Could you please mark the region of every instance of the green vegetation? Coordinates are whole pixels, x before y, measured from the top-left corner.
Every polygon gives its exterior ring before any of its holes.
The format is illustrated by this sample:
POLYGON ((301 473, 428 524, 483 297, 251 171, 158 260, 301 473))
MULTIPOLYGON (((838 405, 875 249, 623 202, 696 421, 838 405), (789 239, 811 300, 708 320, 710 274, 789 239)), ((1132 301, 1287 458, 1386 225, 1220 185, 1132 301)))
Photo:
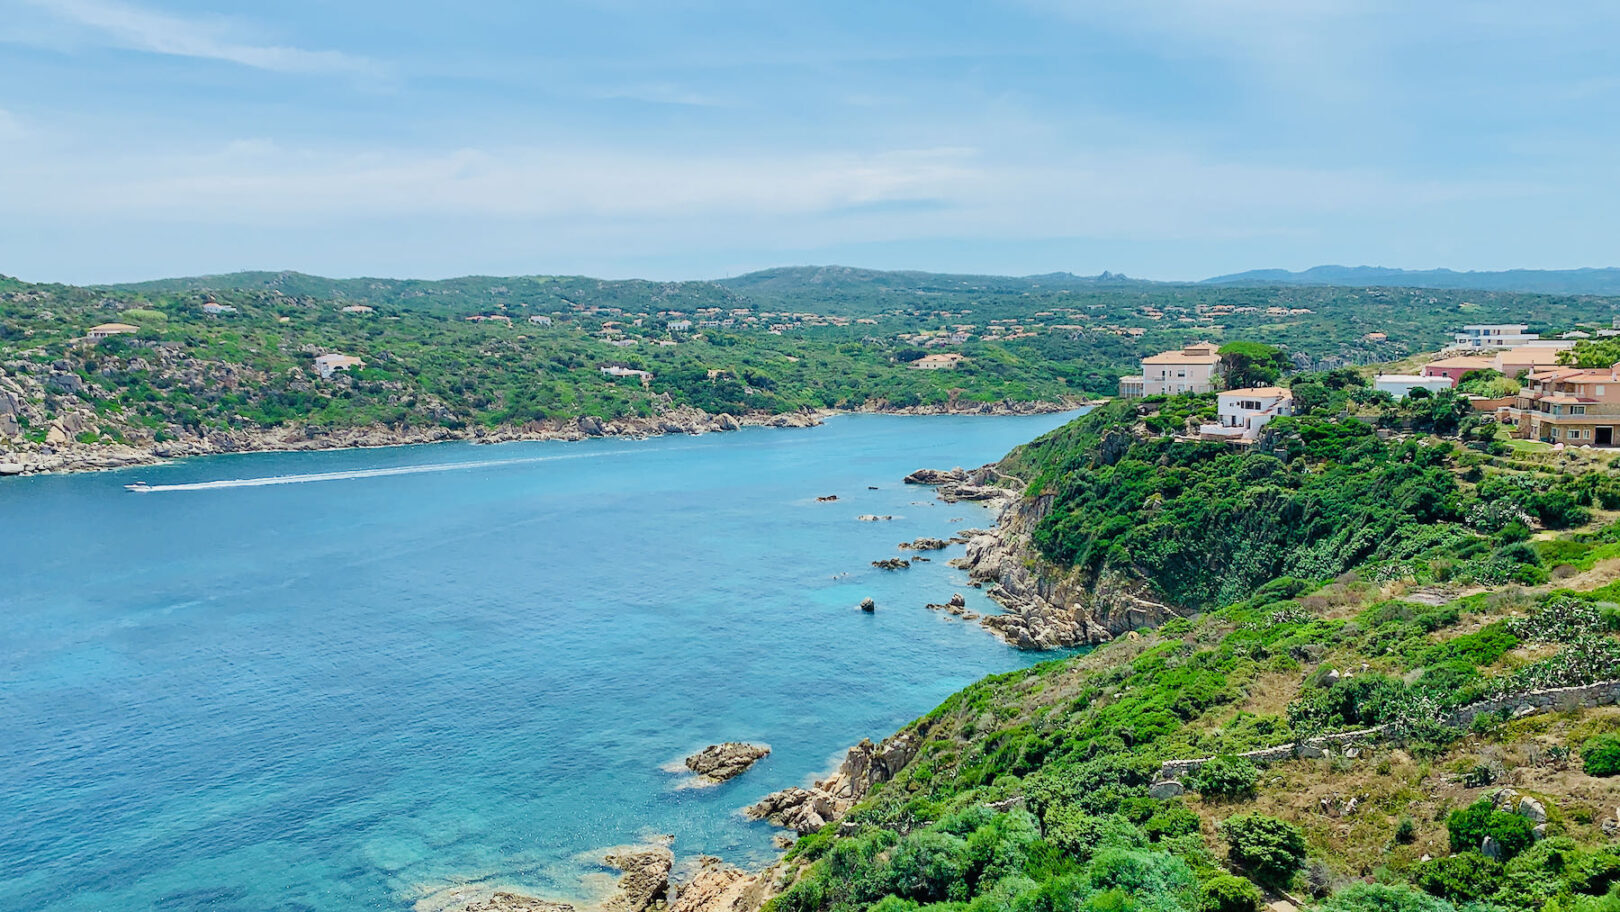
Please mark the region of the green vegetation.
POLYGON ((1290 370, 1293 366, 1287 352, 1279 347, 1251 341, 1234 341, 1221 346, 1218 351, 1221 360, 1227 388, 1238 388, 1273 385, 1284 371, 1290 370))
POLYGON ((1582 746, 1581 755, 1585 771, 1591 776, 1607 777, 1620 775, 1620 736, 1612 735, 1600 735, 1589 740, 1582 746))
MULTIPOLYGON (((898 408, 1065 400, 1111 392, 1143 355, 1202 339, 1218 342, 1237 378, 1266 383, 1294 367, 1329 369, 1396 359, 1440 345, 1455 323, 1533 314, 1555 326, 1608 318, 1607 299, 1481 292, 1309 287, 1179 286, 1058 275, 1017 279, 829 269, 775 270, 720 282, 663 283, 546 276, 444 280, 328 279, 291 273, 248 273, 100 288, 36 285, 0 277, 0 364, 22 383, 32 440, 65 413, 93 411, 97 431, 135 443, 228 431, 294 427, 315 435, 355 427, 453 431, 663 414, 679 405, 732 415, 830 408, 898 408), (366 366, 322 381, 312 371, 313 357, 326 351, 356 355, 366 366), (77 342, 91 325, 118 320, 141 330, 91 346, 77 342), (964 355, 954 370, 912 370, 917 359, 933 351, 964 355), (603 375, 604 365, 649 371, 651 381, 603 375), (236 309, 231 313, 205 313, 208 302, 236 309)), ((1327 401, 1329 388, 1305 384, 1300 397, 1327 401)))
POLYGON ((1620 903, 1620 857, 1600 824, 1615 813, 1599 779, 1620 737, 1620 707, 1530 715, 1459 708, 1512 693, 1620 679, 1620 583, 1582 592, 1546 586, 1549 558, 1620 566, 1612 523, 1614 473, 1604 463, 1564 472, 1557 464, 1523 463, 1465 415, 1448 421, 1449 397, 1401 406, 1364 396, 1354 383, 1306 375, 1326 392, 1324 406, 1283 424, 1251 450, 1160 437, 1155 416, 1176 427, 1207 407, 1198 396, 1109 405, 1013 453, 1001 466, 1050 506, 1035 533, 1053 573, 1087 573, 1092 561, 1202 613, 1120 638, 1089 653, 986 679, 955 695, 911 728, 918 757, 844 818, 793 850, 773 912, 915 908, 936 912, 1123 909, 1250 910, 1287 893, 1325 912, 1400 910, 1495 912, 1610 909, 1620 903), (1379 725, 1381 734, 1351 751, 1262 762, 1239 754, 1379 725), (1186 794, 1155 798, 1165 762, 1212 758, 1180 779, 1186 794), (1540 800, 1547 820, 1540 828, 1497 788, 1510 780, 1540 800), (1575 751, 1600 758, 1573 769, 1575 751))

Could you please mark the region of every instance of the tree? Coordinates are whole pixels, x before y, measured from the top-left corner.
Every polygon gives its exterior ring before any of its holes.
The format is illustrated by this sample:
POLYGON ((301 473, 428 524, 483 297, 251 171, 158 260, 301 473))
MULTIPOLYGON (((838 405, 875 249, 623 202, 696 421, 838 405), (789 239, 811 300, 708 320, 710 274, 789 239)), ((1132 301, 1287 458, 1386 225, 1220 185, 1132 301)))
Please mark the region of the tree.
POLYGON ((1260 907, 1262 895, 1258 888, 1247 879, 1228 874, 1220 874, 1203 883, 1200 907, 1205 912, 1252 912, 1260 907))
POLYGON ((1263 883, 1282 886, 1303 866, 1306 855, 1305 836, 1297 826, 1265 815, 1254 813, 1230 817, 1219 825, 1220 832, 1230 843, 1229 858, 1263 883))
POLYGON ((1262 343, 1245 341, 1232 341, 1221 347, 1218 351, 1227 388, 1233 389, 1274 384, 1282 372, 1290 368, 1292 364, 1286 352, 1280 348, 1262 343))

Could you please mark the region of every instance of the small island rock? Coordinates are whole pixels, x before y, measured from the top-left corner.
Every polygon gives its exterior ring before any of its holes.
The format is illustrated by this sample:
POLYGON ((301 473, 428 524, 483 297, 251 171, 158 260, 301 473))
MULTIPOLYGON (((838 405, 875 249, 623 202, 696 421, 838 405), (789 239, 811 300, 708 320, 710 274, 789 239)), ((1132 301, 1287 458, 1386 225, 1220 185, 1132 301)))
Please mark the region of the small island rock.
POLYGON ((770 753, 769 746, 738 742, 727 742, 709 746, 701 751, 686 758, 684 762, 687 768, 706 779, 716 782, 724 782, 744 772, 756 762, 770 753))

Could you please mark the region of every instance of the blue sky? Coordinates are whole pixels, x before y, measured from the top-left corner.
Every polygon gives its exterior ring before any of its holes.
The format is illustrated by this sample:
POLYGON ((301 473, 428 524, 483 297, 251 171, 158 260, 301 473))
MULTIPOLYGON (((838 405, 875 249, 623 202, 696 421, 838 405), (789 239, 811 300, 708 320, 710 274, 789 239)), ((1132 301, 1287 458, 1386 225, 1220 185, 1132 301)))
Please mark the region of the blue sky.
POLYGON ((1247 268, 1332 263, 1489 269, 1620 264, 1620 3, 1549 0, 1047 0, 793 3, 613 0, 449 2, 318 0, 223 4, 190 0, 0 0, 0 272, 37 280, 96 282, 247 269, 293 269, 337 276, 580 273, 610 277, 707 278, 798 262, 1014 274, 1064 270, 1187 280, 1247 268))

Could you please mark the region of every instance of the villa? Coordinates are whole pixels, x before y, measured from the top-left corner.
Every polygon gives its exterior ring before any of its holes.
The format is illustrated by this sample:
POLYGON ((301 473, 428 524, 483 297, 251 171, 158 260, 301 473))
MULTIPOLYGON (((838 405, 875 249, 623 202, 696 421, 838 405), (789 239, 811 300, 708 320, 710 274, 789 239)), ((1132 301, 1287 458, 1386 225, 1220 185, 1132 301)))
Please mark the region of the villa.
POLYGON ((1221 377, 1220 358, 1215 345, 1205 342, 1188 344, 1178 351, 1168 351, 1142 359, 1142 375, 1121 378, 1119 394, 1121 398, 1131 398, 1178 393, 1207 393, 1213 391, 1221 377))
POLYGON ((1593 369, 1560 368, 1533 374, 1511 404, 1498 410, 1498 421, 1512 427, 1516 437, 1569 445, 1614 446, 1620 424, 1620 363, 1607 368, 1593 369))
POLYGON ((87 330, 87 337, 92 340, 99 340, 108 338, 117 335, 138 333, 139 328, 133 325, 115 322, 97 325, 87 330))
POLYGON ((1218 424, 1200 426, 1200 439, 1252 444, 1261 429, 1275 417, 1293 415, 1293 395, 1289 389, 1274 386, 1235 389, 1219 393, 1217 397, 1218 424))
POLYGON ((1374 378, 1373 386, 1376 391, 1388 393, 1398 399, 1404 399, 1414 390, 1421 389, 1431 394, 1450 389, 1456 384, 1450 377, 1397 374, 1383 374, 1374 378))
POLYGON ((910 369, 917 370, 954 370, 965 357, 958 353, 945 353, 925 355, 910 364, 910 369))
POLYGON ((353 368, 364 368, 365 361, 357 357, 341 354, 325 354, 315 357, 314 365, 321 379, 331 379, 337 371, 347 371, 353 368))
POLYGON ((1540 340, 1539 334, 1525 332, 1528 328, 1528 324, 1478 324, 1465 326, 1455 334, 1452 349, 1481 351, 1513 347, 1540 340))

